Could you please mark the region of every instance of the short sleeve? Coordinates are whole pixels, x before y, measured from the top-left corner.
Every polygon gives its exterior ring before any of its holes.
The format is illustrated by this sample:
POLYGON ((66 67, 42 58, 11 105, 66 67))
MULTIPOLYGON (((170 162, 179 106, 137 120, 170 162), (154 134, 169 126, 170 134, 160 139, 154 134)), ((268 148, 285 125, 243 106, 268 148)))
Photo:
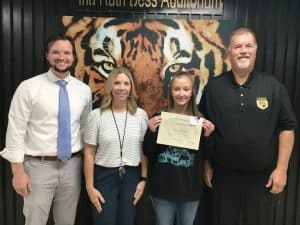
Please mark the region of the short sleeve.
POLYGON ((99 108, 97 108, 90 112, 86 121, 84 132, 84 143, 93 145, 97 145, 98 137, 99 137, 100 123, 101 117, 99 108))
POLYGON ((141 120, 142 130, 142 136, 143 138, 147 130, 148 126, 148 118, 147 113, 143 110, 141 108, 142 116, 141 120))
POLYGON ((280 99, 281 105, 279 122, 278 123, 277 128, 279 132, 285 130, 293 130, 295 129, 297 124, 295 114, 294 114, 290 99, 287 92, 285 88, 282 84, 279 84, 279 93, 278 95, 280 99))

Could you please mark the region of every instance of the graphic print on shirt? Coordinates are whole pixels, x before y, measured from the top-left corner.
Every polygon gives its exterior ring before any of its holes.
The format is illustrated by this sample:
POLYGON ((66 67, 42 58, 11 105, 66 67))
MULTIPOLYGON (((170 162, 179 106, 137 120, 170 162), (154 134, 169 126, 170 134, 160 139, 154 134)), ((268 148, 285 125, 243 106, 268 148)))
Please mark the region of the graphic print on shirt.
POLYGON ((175 166, 180 167, 189 167, 193 166, 195 160, 196 154, 190 153, 187 149, 175 147, 173 146, 169 146, 167 149, 167 150, 160 154, 158 159, 159 163, 169 163, 175 166))

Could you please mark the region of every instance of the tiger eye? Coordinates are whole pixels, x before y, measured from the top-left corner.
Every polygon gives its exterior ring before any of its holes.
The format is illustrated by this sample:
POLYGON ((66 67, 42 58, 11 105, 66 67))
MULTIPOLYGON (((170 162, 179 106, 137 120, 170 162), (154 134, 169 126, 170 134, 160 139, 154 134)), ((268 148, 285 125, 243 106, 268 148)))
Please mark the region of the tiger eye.
POLYGON ((183 65, 177 64, 175 64, 169 67, 169 72, 174 73, 175 73, 181 70, 182 66, 183 65))
POLYGON ((107 71, 111 71, 115 68, 114 67, 113 63, 109 62, 105 62, 104 64, 103 62, 103 69, 107 71))

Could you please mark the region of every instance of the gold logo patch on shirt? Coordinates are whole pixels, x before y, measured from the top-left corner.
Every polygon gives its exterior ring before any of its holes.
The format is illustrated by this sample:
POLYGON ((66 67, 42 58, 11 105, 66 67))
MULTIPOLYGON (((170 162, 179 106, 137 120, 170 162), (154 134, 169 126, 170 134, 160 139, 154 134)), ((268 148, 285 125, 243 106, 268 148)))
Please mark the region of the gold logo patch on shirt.
POLYGON ((266 97, 259 97, 257 98, 256 99, 256 103, 258 108, 262 110, 263 110, 267 109, 269 105, 268 106, 268 101, 266 97))

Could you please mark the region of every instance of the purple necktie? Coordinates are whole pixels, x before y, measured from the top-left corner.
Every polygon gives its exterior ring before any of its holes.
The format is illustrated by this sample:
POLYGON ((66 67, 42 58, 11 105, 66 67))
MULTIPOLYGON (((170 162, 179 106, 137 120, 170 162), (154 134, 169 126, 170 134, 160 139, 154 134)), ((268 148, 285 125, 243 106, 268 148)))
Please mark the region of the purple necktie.
POLYGON ((63 80, 59 80, 58 83, 60 85, 59 98, 59 102, 58 123, 58 159, 63 162, 67 162, 70 159, 71 155, 71 131, 70 110, 68 94, 66 87, 67 83, 67 82, 63 80))

